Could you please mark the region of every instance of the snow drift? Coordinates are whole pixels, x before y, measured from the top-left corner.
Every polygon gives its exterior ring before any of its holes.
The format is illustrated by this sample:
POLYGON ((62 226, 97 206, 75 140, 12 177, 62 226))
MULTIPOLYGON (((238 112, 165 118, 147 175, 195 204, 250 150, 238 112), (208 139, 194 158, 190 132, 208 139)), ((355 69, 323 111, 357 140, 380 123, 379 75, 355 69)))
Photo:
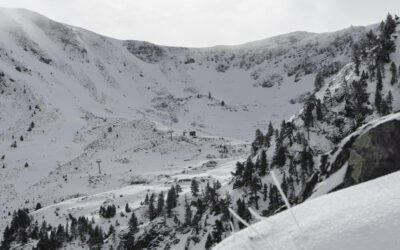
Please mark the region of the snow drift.
POLYGON ((272 243, 275 250, 282 249, 288 250, 292 249, 323 250, 349 249, 359 250, 399 249, 400 241, 398 236, 400 232, 400 193, 396 191, 400 190, 400 173, 398 172, 386 176, 307 201, 293 208, 301 227, 303 234, 299 232, 289 212, 285 211, 253 225, 256 230, 261 233, 261 237, 248 228, 239 232, 224 240, 213 249, 266 249, 265 239, 272 243))

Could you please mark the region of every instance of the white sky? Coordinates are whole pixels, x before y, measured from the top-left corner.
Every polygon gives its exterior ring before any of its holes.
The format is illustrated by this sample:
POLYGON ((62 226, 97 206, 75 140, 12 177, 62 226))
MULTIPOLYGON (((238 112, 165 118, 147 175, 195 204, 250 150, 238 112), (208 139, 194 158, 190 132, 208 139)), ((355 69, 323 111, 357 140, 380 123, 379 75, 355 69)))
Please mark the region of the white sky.
POLYGON ((384 18, 388 12, 395 14, 400 13, 400 0, 0 0, 0 7, 23 7, 38 12, 57 21, 85 28, 101 34, 121 39, 131 39, 148 41, 158 44, 180 46, 201 47, 222 44, 228 45, 237 44, 260 39, 293 31, 301 30, 317 32, 332 31, 354 25, 366 25, 378 22, 384 18))

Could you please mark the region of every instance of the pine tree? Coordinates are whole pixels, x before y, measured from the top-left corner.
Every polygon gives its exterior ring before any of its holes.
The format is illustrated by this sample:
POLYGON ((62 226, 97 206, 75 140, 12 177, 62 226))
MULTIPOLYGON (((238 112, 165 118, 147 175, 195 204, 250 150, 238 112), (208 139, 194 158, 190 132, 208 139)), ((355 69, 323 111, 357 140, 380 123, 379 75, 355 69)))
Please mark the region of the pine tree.
POLYGON ((391 85, 393 85, 398 82, 398 77, 396 64, 393 62, 392 61, 390 69, 392 76, 390 84, 391 82, 391 85))
POLYGON ((184 225, 189 226, 187 225, 191 225, 192 219, 192 211, 189 204, 188 203, 186 196, 185 197, 185 216, 184 225))
POLYGON ((177 201, 176 192, 174 186, 171 186, 170 190, 169 190, 167 195, 166 204, 167 214, 170 219, 172 215, 172 209, 176 207, 177 203, 177 201))
POLYGON ((270 200, 269 207, 269 211, 272 212, 279 208, 279 205, 280 207, 282 201, 281 201, 277 187, 275 185, 271 185, 269 189, 270 192, 269 193, 270 200))
POLYGON ((253 175, 255 167, 254 166, 253 162, 251 160, 247 160, 245 164, 245 168, 242 177, 242 179, 244 186, 249 186, 252 180, 253 175))
POLYGON ((263 146, 264 142, 264 136, 262 132, 258 129, 256 131, 255 139, 252 144, 252 149, 254 154, 255 153, 263 146))
POLYGON ((122 245, 117 248, 119 249, 124 249, 131 250, 135 249, 135 240, 134 235, 128 232, 124 234, 123 234, 121 238, 121 242, 119 243, 122 245))
POLYGON ((211 188, 209 183, 208 181, 204 190, 204 199, 203 199, 205 203, 209 202, 211 199, 211 188))
POLYGON ((283 167, 285 165, 286 159, 286 148, 283 146, 281 146, 276 148, 273 160, 273 164, 279 166, 279 167, 283 167))
POLYGON ((383 84, 382 79, 381 68, 379 64, 377 67, 377 90, 381 91, 383 87, 382 82, 383 84))
POLYGON ((385 98, 381 100, 380 110, 382 115, 387 115, 391 113, 392 111, 392 107, 393 97, 391 91, 389 91, 385 98))
POLYGON ((220 182, 218 181, 220 180, 215 180, 217 181, 213 181, 213 189, 215 190, 219 190, 222 186, 220 182))
POLYGON ((128 203, 126 203, 125 207, 125 211, 126 213, 130 213, 132 211, 131 208, 130 208, 128 203))
MULTIPOLYGON (((251 217, 251 216, 246 206, 244 199, 242 200, 239 198, 236 203, 237 205, 237 214, 242 218, 248 222, 251 217)), ((244 223, 243 225, 240 221, 239 224, 239 229, 243 229, 244 227, 244 223)))
POLYGON ((212 233, 213 237, 213 241, 216 243, 219 243, 222 239, 222 235, 225 230, 224 229, 223 225, 221 221, 217 219, 215 222, 214 229, 212 233))
POLYGON ((306 127, 308 135, 308 140, 309 138, 309 128, 314 126, 313 110, 315 105, 314 104, 314 98, 310 97, 308 101, 306 102, 303 113, 302 117, 304 124, 305 128, 306 127))
POLYGON ((258 177, 254 176, 251 183, 250 184, 251 197, 250 199, 252 204, 254 204, 256 209, 258 210, 259 209, 258 205, 258 201, 260 197, 258 196, 258 192, 261 190, 262 186, 261 181, 258 177))
POLYGON ((320 100, 318 98, 316 108, 317 120, 321 121, 323 118, 322 108, 322 104, 320 100))
POLYGON ((109 205, 105 207, 101 206, 99 210, 99 216, 100 216, 104 218, 110 218, 114 217, 116 213, 116 209, 115 205, 109 205))
POLYGON ((4 230, 3 235, 3 239, 0 246, 0 249, 3 250, 9 249, 9 246, 13 240, 14 240, 12 236, 13 234, 12 230, 8 227, 8 224, 4 230))
POLYGON ((132 234, 134 234, 138 232, 138 220, 134 212, 132 212, 131 216, 128 223, 129 228, 129 232, 132 234))
POLYGON ((392 40, 391 36, 394 32, 396 28, 396 23, 393 19, 393 17, 389 14, 388 14, 385 22, 382 21, 381 26, 380 24, 380 29, 379 44, 380 42, 379 50, 377 55, 377 59, 378 63, 386 63, 390 62, 390 53, 394 52, 396 48, 395 45, 394 41, 392 40))
POLYGON ((144 205, 148 205, 149 203, 149 199, 148 192, 145 197, 144 204, 144 205))
POLYGON ((191 192, 194 197, 197 197, 199 190, 199 186, 198 182, 194 179, 192 179, 191 184, 191 192))
POLYGON ((289 145, 292 146, 294 140, 295 140, 294 136, 294 132, 296 129, 295 124, 292 122, 287 122, 285 126, 284 136, 289 139, 289 145))
POLYGON ((157 200, 157 214, 158 216, 162 215, 164 207, 164 192, 160 192, 157 200))
POLYGON ((265 185, 264 183, 262 192, 263 196, 263 201, 266 201, 268 197, 268 188, 266 184, 265 185))
POLYGON ((378 113, 381 113, 381 109, 382 99, 381 90, 379 88, 379 84, 376 85, 375 98, 375 106, 378 113))
POLYGON ((245 169, 243 164, 239 162, 236 163, 236 168, 235 172, 231 172, 231 173, 235 178, 234 177, 233 189, 239 188, 243 187, 244 183, 243 182, 243 174, 245 169))
POLYGON ((386 35, 390 35, 394 33, 396 29, 396 22, 393 18, 393 17, 389 12, 386 18, 384 30, 386 35))
POLYGON ((388 110, 390 114, 391 113, 393 109, 392 107, 393 101, 393 96, 391 91, 389 91, 386 97, 386 102, 388 106, 388 110))
POLYGON ((244 170, 244 166, 241 162, 237 162, 236 165, 235 173, 234 171, 232 174, 232 175, 236 177, 240 176, 238 177, 242 176, 244 170))
MULTIPOLYGON (((28 211, 24 209, 18 209, 18 211, 14 211, 11 222, 10 226, 7 225, 3 233, 3 239, 0 245, 0 250, 6 249, 10 249, 9 247, 12 242, 15 241, 22 244, 23 245, 27 242, 29 237, 28 233, 28 229, 31 228, 31 220, 28 214, 28 211)), ((37 224, 34 225, 37 227, 37 224)))
POLYGON ((205 244, 205 249, 211 249, 211 247, 212 247, 214 243, 212 238, 210 234, 208 234, 207 237, 205 244))
POLYGON ((314 81, 315 90, 317 91, 321 88, 324 83, 324 79, 321 73, 317 73, 314 81))
POLYGON ((115 227, 111 224, 110 223, 109 229, 107 235, 107 237, 110 236, 115 233, 115 227))
POLYGON ((36 211, 42 208, 41 202, 40 204, 39 201, 36 205, 35 210, 36 211))
POLYGON ((287 197, 288 193, 288 185, 286 175, 284 174, 282 178, 282 179, 281 187, 283 192, 287 197))
POLYGON ((367 91, 367 84, 365 80, 363 79, 358 80, 360 81, 353 81, 351 84, 351 91, 350 96, 347 97, 349 102, 351 103, 351 117, 360 117, 360 121, 362 121, 369 112, 369 109, 367 105, 369 99, 369 95, 367 91))
POLYGON ((77 226, 77 220, 75 218, 71 217, 70 216, 71 221, 70 230, 70 234, 72 239, 76 239, 78 235, 77 226))
POLYGON ((17 242, 22 243, 20 244, 25 245, 28 241, 28 236, 26 230, 22 228, 19 228, 17 231, 17 242))
POLYGON ((283 143, 284 139, 286 136, 286 124, 285 120, 283 120, 280 126, 280 130, 279 137, 277 141, 277 145, 281 145, 283 143))
POLYGON ((266 147, 270 147, 271 145, 271 137, 269 135, 265 135, 264 138, 263 146, 264 145, 266 147))
POLYGON ((311 175, 313 172, 314 165, 313 156, 306 146, 304 146, 302 151, 300 155, 300 162, 302 171, 303 171, 309 175, 311 175))
POLYGON ((156 194, 152 193, 149 199, 148 204, 149 208, 148 209, 149 218, 150 220, 154 220, 157 216, 156 209, 155 210, 154 203, 155 195, 156 194))
POLYGON ((273 136, 274 132, 274 129, 272 124, 270 120, 268 127, 267 137, 268 136, 270 137, 273 136))
POLYGON ((66 238, 66 233, 64 228, 65 227, 60 224, 59 224, 57 228, 56 235, 56 239, 58 243, 57 245, 61 246, 64 241, 65 243, 67 236, 66 238))
MULTIPOLYGON (((36 221, 33 228, 30 233, 30 236, 29 237, 36 240, 39 239, 39 231, 38 222, 36 221)), ((67 229, 68 227, 68 222, 67 224, 67 229)))
POLYGON ((265 176, 267 172, 268 168, 268 164, 266 156, 266 152, 264 149, 261 153, 260 159, 260 163, 259 174, 261 176, 265 176))
POLYGON ((385 99, 382 99, 381 101, 380 110, 381 112, 380 113, 381 115, 385 115, 389 114, 389 108, 387 104, 385 99))
POLYGON ((297 183, 299 183, 298 173, 297 172, 296 165, 295 165, 293 157, 290 157, 289 167, 288 171, 290 176, 292 176, 296 178, 297 183))

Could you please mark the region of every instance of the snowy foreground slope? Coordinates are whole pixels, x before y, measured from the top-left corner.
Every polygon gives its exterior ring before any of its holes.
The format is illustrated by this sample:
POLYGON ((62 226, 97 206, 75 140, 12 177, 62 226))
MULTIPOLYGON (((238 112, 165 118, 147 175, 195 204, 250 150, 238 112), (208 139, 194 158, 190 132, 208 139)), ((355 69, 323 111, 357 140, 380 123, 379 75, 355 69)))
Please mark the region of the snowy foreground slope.
POLYGON ((299 222, 302 232, 300 233, 293 220, 288 210, 252 225, 260 235, 248 228, 234 234, 217 245, 214 249, 286 249, 329 250, 340 249, 365 250, 398 249, 400 244, 400 194, 396 191, 400 190, 400 172, 392 174, 342 190, 307 201, 293 208, 293 211, 299 222))

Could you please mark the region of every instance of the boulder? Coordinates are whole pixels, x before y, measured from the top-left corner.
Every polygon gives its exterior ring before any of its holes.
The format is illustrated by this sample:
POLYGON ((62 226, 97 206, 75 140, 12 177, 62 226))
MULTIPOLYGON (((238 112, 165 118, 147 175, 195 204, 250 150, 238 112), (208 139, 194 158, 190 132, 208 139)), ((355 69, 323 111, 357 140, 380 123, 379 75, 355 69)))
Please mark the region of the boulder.
POLYGON ((322 156, 327 158, 335 154, 337 150, 340 150, 332 164, 326 164, 327 159, 321 159, 320 172, 318 178, 314 176, 308 180, 297 197, 297 202, 301 203, 311 196, 319 182, 325 180, 341 169, 347 164, 347 169, 343 181, 334 188, 328 191, 331 192, 345 188, 380 177, 394 172, 400 170, 400 120, 390 120, 369 129, 365 132, 359 135, 352 136, 340 149, 336 148, 329 154, 322 156))
POLYGON ((375 127, 358 137, 354 142, 350 148, 350 153, 348 161, 348 167, 343 184, 340 186, 343 188, 374 179, 391 173, 400 170, 400 121, 396 120, 391 120, 375 127))

